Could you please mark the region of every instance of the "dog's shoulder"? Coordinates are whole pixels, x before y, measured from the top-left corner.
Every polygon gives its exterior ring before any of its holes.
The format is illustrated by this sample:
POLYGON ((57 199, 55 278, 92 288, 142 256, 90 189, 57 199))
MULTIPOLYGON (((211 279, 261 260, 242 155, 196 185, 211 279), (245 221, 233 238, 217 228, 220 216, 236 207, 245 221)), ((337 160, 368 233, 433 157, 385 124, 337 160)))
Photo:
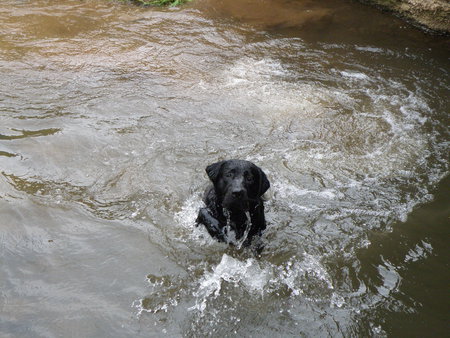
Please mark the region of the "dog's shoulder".
POLYGON ((210 215, 217 219, 218 222, 223 225, 226 221, 221 204, 221 203, 213 185, 211 185, 205 190, 203 198, 203 201, 210 215))
POLYGON ((208 208, 214 207, 216 206, 218 202, 218 198, 214 187, 215 186, 211 185, 205 190, 203 197, 203 201, 208 208))

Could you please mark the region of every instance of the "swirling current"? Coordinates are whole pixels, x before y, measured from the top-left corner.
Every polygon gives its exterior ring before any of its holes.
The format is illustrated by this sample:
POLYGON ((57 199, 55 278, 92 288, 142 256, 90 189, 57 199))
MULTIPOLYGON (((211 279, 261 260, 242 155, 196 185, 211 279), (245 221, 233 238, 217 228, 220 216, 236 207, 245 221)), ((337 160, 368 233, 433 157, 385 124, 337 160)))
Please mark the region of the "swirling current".
POLYGON ((427 35, 390 15, 352 1, 196 0, 177 8, 154 8, 101 0, 22 1, 6 0, 0 4, 0 219, 0 335, 7 337, 233 337, 280 337, 443 336, 447 334, 448 249, 448 134, 450 98, 448 37, 427 35), (208 164, 228 158, 249 159, 265 170, 271 182, 271 199, 266 202, 267 229, 262 238, 264 249, 260 254, 215 242, 202 227, 193 226, 208 179, 203 171, 208 164))

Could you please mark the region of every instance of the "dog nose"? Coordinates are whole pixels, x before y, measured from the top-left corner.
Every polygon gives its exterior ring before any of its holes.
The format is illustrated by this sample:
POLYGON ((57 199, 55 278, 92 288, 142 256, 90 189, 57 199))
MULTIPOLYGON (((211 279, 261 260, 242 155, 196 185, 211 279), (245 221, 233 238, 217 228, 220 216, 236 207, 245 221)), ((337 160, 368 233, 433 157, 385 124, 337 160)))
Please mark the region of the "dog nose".
POLYGON ((238 198, 238 199, 243 197, 244 195, 244 190, 240 189, 241 190, 234 190, 233 189, 232 194, 234 198, 238 198))

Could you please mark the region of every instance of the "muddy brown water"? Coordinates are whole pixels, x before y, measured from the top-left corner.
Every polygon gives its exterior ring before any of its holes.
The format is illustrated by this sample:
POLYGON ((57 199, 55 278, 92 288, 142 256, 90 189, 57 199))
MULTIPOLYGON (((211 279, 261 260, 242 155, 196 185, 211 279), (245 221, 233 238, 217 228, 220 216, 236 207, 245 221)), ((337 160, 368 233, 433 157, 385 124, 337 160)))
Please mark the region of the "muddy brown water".
POLYGON ((448 135, 450 96, 448 38, 423 34, 393 17, 351 1, 197 0, 179 9, 142 8, 103 0, 20 1, 2 0, 0 10, 0 337, 195 337, 210 336, 277 337, 444 336, 448 333, 449 231, 448 135), (225 157, 252 160, 264 169, 272 182, 272 198, 267 203, 268 228, 263 237, 265 248, 259 257, 247 249, 236 249, 217 243, 193 223, 207 182, 203 167, 225 157))

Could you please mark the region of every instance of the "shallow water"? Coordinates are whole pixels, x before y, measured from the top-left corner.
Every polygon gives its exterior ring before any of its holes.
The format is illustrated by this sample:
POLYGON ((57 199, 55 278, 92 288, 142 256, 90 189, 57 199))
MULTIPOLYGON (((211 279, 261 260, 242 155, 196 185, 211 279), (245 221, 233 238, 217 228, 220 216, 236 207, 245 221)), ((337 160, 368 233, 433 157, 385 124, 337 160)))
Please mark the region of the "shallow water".
POLYGON ((109 337, 210 336, 443 336, 447 333, 448 249, 449 184, 448 169, 449 38, 429 36, 375 10, 349 1, 197 0, 179 9, 143 8, 97 0, 25 1, 5 0, 0 5, 0 207, 0 335, 7 337, 109 337), (266 246, 260 256, 247 249, 238 250, 216 242, 193 224, 207 183, 205 165, 228 157, 252 160, 265 170, 272 183, 272 197, 266 208, 268 227, 262 239, 266 246))

